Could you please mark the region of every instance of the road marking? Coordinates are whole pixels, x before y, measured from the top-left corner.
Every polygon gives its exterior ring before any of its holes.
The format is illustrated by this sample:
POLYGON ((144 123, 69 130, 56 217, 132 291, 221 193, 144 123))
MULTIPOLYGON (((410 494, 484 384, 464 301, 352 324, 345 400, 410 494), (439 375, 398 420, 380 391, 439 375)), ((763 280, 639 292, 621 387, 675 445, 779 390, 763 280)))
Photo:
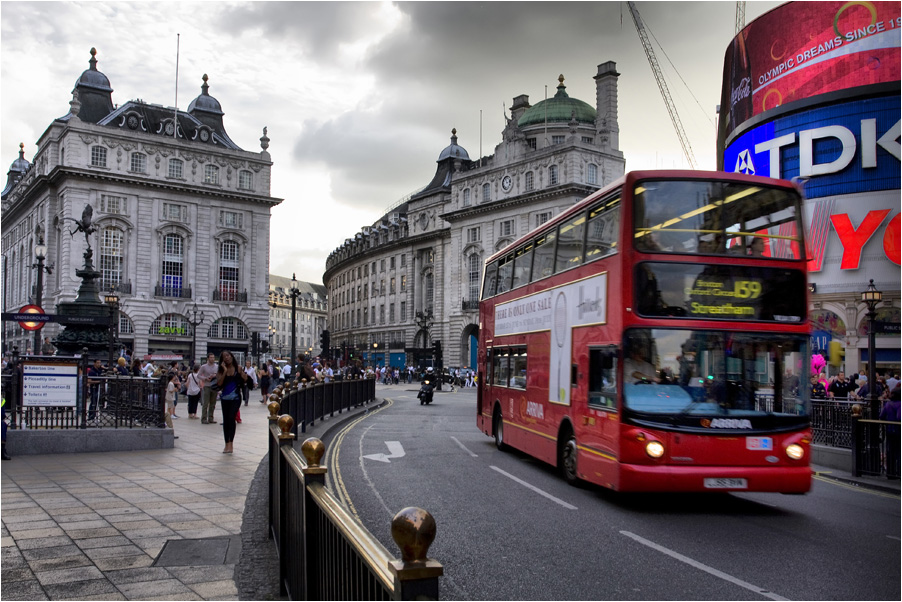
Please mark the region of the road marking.
POLYGON ((373 454, 361 456, 364 458, 386 463, 390 463, 391 458, 392 459, 404 457, 406 454, 401 443, 397 441, 386 441, 385 443, 388 448, 390 453, 388 455, 384 454, 373 454))
POLYGON ((836 486, 845 488, 850 490, 873 495, 890 499, 900 499, 900 494, 894 494, 845 483, 832 478, 828 478, 820 476, 822 474, 831 474, 826 472, 815 473, 812 478, 818 481, 831 484, 836 486))
POLYGON ((627 531, 620 531, 620 533, 640 543, 705 572, 763 596, 773 600, 784 601, 788 599, 741 580, 737 578, 692 559, 627 531))
POLYGON ((894 540, 899 541, 900 541, 900 537, 896 536, 888 535, 887 537, 894 540))
POLYGON ((501 469, 493 465, 490 468, 518 483, 556 503, 570 510, 577 510, 578 508, 536 487, 501 469))
POLYGON ((462 449, 472 457, 477 457, 479 456, 475 453, 474 453, 464 446, 457 438, 452 436, 451 439, 462 449))

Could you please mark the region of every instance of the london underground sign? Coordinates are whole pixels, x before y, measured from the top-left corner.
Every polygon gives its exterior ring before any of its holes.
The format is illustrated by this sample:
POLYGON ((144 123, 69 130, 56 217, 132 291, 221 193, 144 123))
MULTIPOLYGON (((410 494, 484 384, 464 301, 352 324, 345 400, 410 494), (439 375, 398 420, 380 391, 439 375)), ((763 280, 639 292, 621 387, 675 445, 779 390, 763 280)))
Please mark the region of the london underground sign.
POLYGON ((21 316, 28 316, 29 321, 25 321, 21 319, 13 320, 18 322, 23 329, 30 331, 34 331, 43 328, 44 324, 50 321, 50 316, 45 315, 42 308, 36 305, 25 305, 17 312, 21 316))

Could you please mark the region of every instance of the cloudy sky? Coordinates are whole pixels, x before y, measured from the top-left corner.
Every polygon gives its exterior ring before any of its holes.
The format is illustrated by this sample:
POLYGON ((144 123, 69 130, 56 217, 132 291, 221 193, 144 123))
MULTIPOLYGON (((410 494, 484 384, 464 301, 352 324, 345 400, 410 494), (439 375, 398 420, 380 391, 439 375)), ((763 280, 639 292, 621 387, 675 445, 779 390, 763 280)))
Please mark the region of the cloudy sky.
MULTIPOLYGON (((97 47, 98 68, 110 79, 116 105, 135 98, 168 106, 175 105, 176 39, 180 36, 178 107, 184 109, 199 94, 202 74, 209 74, 210 94, 222 103, 226 132, 243 149, 258 152, 263 126, 267 127, 274 167, 271 195, 285 200, 272 212, 271 272, 320 283, 327 255, 396 201, 427 184, 453 127, 472 158, 479 156, 482 112, 481 154, 489 155, 500 140, 505 109, 518 94, 527 94, 533 104, 554 93, 559 73, 565 75, 568 94, 594 105, 596 65, 613 59, 619 72, 620 143, 629 169, 687 166, 625 2, 432 2, 410 3, 356 2, 1 2, 0 7, 2 161, 8 170, 22 141, 30 161, 36 149, 35 142, 53 119, 68 113, 73 85, 88 65, 90 47, 97 47)), ((657 56, 700 168, 715 168, 715 108, 719 101, 723 55, 734 34, 735 2, 638 2, 638 8, 656 46, 657 56)), ((747 23, 780 3, 747 2, 747 23)))

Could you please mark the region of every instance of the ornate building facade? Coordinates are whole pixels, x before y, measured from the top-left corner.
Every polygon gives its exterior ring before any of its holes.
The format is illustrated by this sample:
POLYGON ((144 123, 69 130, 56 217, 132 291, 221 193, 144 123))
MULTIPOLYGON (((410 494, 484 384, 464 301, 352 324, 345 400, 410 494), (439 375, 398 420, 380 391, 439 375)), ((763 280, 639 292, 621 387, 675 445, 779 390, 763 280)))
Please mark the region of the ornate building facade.
MULTIPOLYGON (((89 236, 102 294, 114 290, 119 299, 118 341, 136 356, 189 358, 194 343, 197 356, 228 349, 240 356, 248 352, 251 332, 266 333, 269 320, 269 267, 270 211, 282 201, 270 196, 271 161, 265 127, 259 152, 244 151, 226 134, 221 104, 209 94, 206 74, 199 94, 184 112, 136 99, 114 106, 110 81, 98 68, 93 48, 88 69, 77 79, 69 112, 51 123, 37 142, 38 151, 29 163, 22 151, 10 168, 2 197, 3 311, 14 311, 35 299, 35 246, 43 242, 47 248, 46 263, 55 267, 44 279, 42 306, 52 314, 57 303, 73 301, 80 282, 74 274, 82 265, 88 237, 70 236, 71 221, 91 205, 96 232, 89 236)), ((15 323, 3 323, 4 352, 16 345, 21 352, 30 351, 32 337, 15 323)), ((49 323, 41 335, 55 338, 59 327, 49 323)))
MULTIPOLYGON (((328 309, 328 298, 325 285, 299 281, 295 283, 298 291, 295 303, 295 331, 297 352, 312 355, 319 353, 322 332, 327 329, 328 309)), ((291 346, 291 314, 292 310, 291 287, 291 278, 269 274, 269 294, 270 312, 268 336, 269 346, 269 354, 276 357, 288 358, 291 346)))
POLYGON ((515 97, 499 144, 492 155, 474 161, 459 143, 456 130, 452 130, 451 144, 440 152, 434 177, 423 189, 407 198, 371 226, 365 227, 330 254, 323 279, 330 296, 329 320, 333 347, 344 345, 355 349, 369 364, 403 366, 429 354, 436 340, 442 342, 445 367, 470 367, 475 366, 479 292, 486 258, 591 193, 624 174, 625 161, 619 146, 616 64, 608 61, 597 68, 595 106, 568 96, 562 75, 555 96, 531 106, 526 94, 515 97))

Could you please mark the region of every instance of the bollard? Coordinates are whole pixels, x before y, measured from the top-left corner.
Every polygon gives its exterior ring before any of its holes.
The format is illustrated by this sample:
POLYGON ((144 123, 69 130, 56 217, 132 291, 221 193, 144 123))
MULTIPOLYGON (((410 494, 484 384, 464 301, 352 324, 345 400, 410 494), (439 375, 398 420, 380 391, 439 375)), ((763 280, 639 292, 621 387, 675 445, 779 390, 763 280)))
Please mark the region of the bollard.
POLYGON ((389 567, 395 578, 395 586, 396 600, 419 600, 424 599, 439 600, 438 577, 443 576, 443 566, 438 562, 427 557, 428 551, 436 535, 436 523, 431 514, 421 508, 407 507, 398 512, 392 520, 391 535, 401 551, 401 558, 390 562, 389 567))

